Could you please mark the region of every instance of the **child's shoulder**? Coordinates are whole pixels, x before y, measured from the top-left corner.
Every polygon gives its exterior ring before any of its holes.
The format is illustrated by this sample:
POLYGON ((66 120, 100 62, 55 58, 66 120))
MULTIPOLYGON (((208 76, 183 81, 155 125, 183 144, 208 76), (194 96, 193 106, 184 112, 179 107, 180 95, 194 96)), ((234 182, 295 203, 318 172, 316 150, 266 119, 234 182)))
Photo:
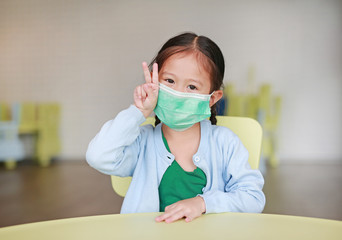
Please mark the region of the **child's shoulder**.
POLYGON ((225 126, 213 125, 209 122, 210 123, 210 127, 213 134, 223 135, 228 136, 236 136, 236 134, 229 128, 225 126))
POLYGON ((229 128, 224 126, 212 125, 210 124, 211 133, 212 137, 218 140, 218 142, 227 142, 235 141, 233 142, 239 141, 239 139, 237 135, 230 129, 229 128))
POLYGON ((222 150, 229 151, 238 148, 242 146, 242 142, 238 136, 239 135, 235 134, 232 130, 227 127, 223 126, 211 125, 211 141, 214 141, 219 149, 224 149, 222 150))

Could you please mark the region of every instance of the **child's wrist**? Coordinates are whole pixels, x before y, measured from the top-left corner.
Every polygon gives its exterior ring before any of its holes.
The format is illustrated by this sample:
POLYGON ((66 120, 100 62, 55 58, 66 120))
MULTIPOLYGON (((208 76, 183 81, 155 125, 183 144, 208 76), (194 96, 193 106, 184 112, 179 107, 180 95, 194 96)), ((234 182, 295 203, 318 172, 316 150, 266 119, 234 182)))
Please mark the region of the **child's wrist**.
POLYGON ((199 196, 197 196, 198 199, 201 205, 200 204, 201 208, 201 212, 203 215, 206 211, 205 201, 204 201, 203 197, 199 196))
POLYGON ((145 118, 145 119, 150 116, 150 114, 153 112, 149 110, 145 110, 141 109, 135 105, 142 113, 145 118))

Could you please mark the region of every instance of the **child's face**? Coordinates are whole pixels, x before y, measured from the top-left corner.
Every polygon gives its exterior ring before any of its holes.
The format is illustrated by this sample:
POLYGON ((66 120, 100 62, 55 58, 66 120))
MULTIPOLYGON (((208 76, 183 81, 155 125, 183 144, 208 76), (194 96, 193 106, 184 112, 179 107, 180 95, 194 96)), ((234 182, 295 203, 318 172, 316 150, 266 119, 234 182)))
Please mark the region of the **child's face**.
POLYGON ((210 77, 209 73, 203 68, 194 54, 189 54, 180 53, 173 55, 165 61, 162 67, 159 72, 159 82, 167 86, 172 88, 177 91, 204 94, 210 94, 210 88, 211 84, 210 77))

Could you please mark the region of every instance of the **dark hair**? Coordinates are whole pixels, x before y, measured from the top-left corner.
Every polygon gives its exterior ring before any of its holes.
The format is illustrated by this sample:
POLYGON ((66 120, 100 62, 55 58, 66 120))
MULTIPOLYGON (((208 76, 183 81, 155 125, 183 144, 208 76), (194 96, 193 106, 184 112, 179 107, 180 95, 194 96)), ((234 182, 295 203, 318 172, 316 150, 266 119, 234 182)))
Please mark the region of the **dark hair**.
MULTIPOLYGON (((199 61, 202 65, 208 72, 211 77, 211 92, 217 90, 218 90, 222 87, 225 68, 225 64, 223 55, 221 51, 217 45, 210 39, 204 36, 199 36, 194 33, 190 32, 186 32, 176 36, 168 40, 161 48, 156 56, 152 61, 149 66, 151 71, 153 63, 158 63, 158 68, 161 69, 166 60, 173 55, 179 53, 185 53, 190 52, 195 54, 199 61)), ((216 125, 216 103, 211 108, 211 115, 210 120, 213 125, 216 125)), ((161 122, 156 115, 156 120, 155 125, 161 122)))

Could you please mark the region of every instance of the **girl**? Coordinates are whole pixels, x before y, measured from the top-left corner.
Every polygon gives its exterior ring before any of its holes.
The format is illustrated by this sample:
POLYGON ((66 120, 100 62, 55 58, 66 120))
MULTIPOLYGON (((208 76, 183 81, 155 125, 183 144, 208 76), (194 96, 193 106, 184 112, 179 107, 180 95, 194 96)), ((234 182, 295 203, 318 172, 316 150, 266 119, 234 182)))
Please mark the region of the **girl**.
POLYGON ((146 83, 135 88, 134 95, 134 105, 119 113, 115 119, 108 121, 90 143, 86 155, 87 160, 90 165, 105 174, 133 177, 122 206, 121 213, 150 212, 165 212, 155 219, 159 222, 164 221, 168 223, 183 218, 188 222, 204 213, 233 212, 262 212, 265 202, 265 197, 262 191, 264 180, 259 171, 251 169, 248 163, 248 153, 236 135, 227 128, 216 126, 216 117, 215 104, 222 96, 222 87, 224 72, 224 58, 218 46, 208 38, 191 33, 185 33, 172 38, 165 43, 151 64, 149 69, 146 63, 142 64, 146 83), (156 128, 151 125, 139 127, 154 110, 156 117, 156 128))

